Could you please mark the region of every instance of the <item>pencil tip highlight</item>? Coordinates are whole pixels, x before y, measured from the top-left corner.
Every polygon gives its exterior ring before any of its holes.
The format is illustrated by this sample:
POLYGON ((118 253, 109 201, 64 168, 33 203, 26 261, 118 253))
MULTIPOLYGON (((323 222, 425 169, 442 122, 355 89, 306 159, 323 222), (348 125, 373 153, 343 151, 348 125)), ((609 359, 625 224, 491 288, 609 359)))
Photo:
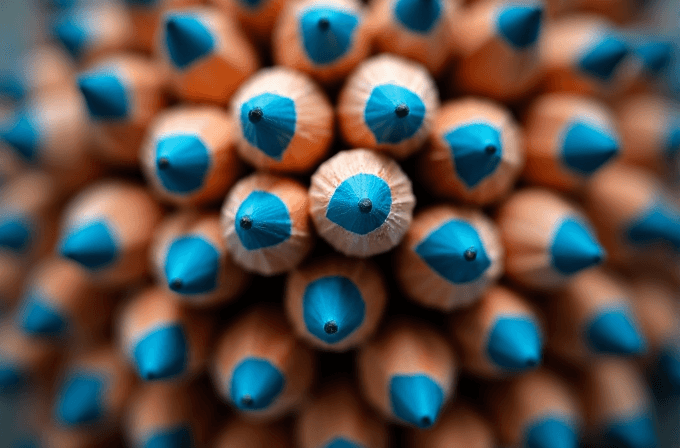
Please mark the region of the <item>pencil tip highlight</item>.
POLYGON ((426 113, 426 108, 421 98, 415 93, 404 87, 392 84, 384 84, 374 87, 366 103, 364 111, 364 120, 378 143, 397 144, 412 137, 420 130, 426 113))
POLYGON ((200 237, 194 236, 185 236, 172 241, 166 256, 164 269, 169 288, 180 294, 197 294, 210 292, 216 288, 220 265, 220 256, 218 251, 211 243, 200 237))
POLYGON ((643 353, 646 348, 646 344, 630 312, 626 309, 611 309, 602 312, 595 316, 588 327, 587 336, 591 346, 598 352, 619 355, 633 355, 643 353))
POLYGON ((500 163, 502 158, 502 148, 500 132, 492 126, 486 123, 474 123, 461 126, 450 131, 444 137, 453 158, 456 172, 458 176, 468 188, 473 188, 486 178, 493 174, 500 163))
POLYGON ((329 220, 348 231, 360 235, 365 235, 381 227, 386 220, 390 212, 392 204, 392 195, 389 185, 381 178, 372 174, 359 173, 344 180, 335 190, 328 204, 326 216, 329 220))
POLYGON ((423 429, 431 427, 437 421, 444 401, 444 394, 441 388, 436 382, 426 375, 417 374, 415 375, 399 375, 392 377, 389 388, 392 410, 395 416, 415 426, 423 429))
POLYGON ((520 49, 524 49, 536 43, 541 28, 543 13, 543 7, 538 6, 512 6, 504 8, 499 15, 498 20, 498 25, 501 35, 512 45, 520 49))
POLYGON ((60 251, 61 255, 72 260, 77 262, 87 268, 92 269, 103 268, 113 263, 117 256, 117 244, 112 232, 103 221, 96 221, 86 224, 79 228, 69 230, 62 239, 60 246, 60 251))
POLYGON ((200 59, 206 56, 212 52, 214 48, 214 39, 212 34, 201 21, 196 18, 189 15, 184 15, 174 14, 167 18, 165 24, 165 42, 170 58, 174 65, 180 68, 185 68, 200 59))
POLYGON ((295 101, 290 98, 267 92, 251 98, 244 102, 241 107, 241 127, 244 138, 253 146, 269 157, 278 161, 282 160, 283 156, 295 134, 297 123, 297 113, 295 101))
POLYGON ((301 35, 306 54, 314 64, 327 65, 336 62, 350 50, 354 40, 354 32, 359 23, 358 17, 350 11, 345 11, 328 6, 315 6, 307 9, 300 17, 300 23, 301 35))
POLYGON ((183 329, 179 324, 153 330, 142 338, 134 348, 134 357, 138 372, 141 378, 148 381, 167 379, 179 375, 185 371, 188 359, 187 342, 183 329))
POLYGON ((123 119, 127 117, 129 112, 128 102, 128 95, 125 88, 120 80, 114 74, 103 71, 101 72, 94 72, 81 75, 78 79, 78 87, 84 98, 89 112, 92 117, 99 119, 123 119))
POLYGON ((231 378, 230 391, 232 401, 237 408, 246 411, 256 411, 265 409, 273 403, 278 397, 284 388, 285 380, 283 375, 280 370, 265 359, 253 358, 247 358, 235 368, 231 378))
POLYGON ((501 369, 511 371, 521 371, 535 367, 540 364, 542 356, 542 339, 537 323, 531 319, 524 317, 503 317, 496 322, 491 330, 487 344, 487 352, 491 360, 501 369))
POLYGON ((578 272, 597 265, 601 263, 604 258, 605 254, 604 250, 589 229, 586 228, 584 224, 572 218, 568 218, 561 223, 555 235, 551 248, 552 263, 555 269, 564 275, 572 275, 578 272))

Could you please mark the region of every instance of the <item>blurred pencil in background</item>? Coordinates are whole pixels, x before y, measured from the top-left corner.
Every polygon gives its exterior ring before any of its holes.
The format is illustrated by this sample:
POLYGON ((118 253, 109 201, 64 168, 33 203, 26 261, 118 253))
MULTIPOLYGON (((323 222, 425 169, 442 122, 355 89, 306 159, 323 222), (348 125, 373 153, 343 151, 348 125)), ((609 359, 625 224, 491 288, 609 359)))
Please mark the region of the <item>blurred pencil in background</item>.
POLYGON ((456 402, 444 412, 435 426, 427 430, 413 430, 409 435, 409 447, 416 448, 444 448, 455 444, 471 448, 493 448, 496 443, 494 429, 487 419, 469 405, 456 402))
POLYGON ((159 28, 164 12, 170 9, 178 9, 202 4, 204 0, 125 0, 126 5, 128 10, 132 28, 132 36, 131 43, 132 47, 146 53, 152 52, 154 48, 154 43, 158 36, 159 32, 159 28))
POLYGON ((268 41, 271 37, 272 32, 278 18, 282 10, 288 2, 288 0, 214 0, 213 3, 218 7, 222 9, 228 14, 237 19, 247 34, 254 38, 257 44, 268 41))
POLYGON ((262 422, 254 422, 250 420, 239 418, 233 418, 223 426, 214 439, 214 443, 210 446, 213 448, 269 448, 273 447, 284 448, 290 448, 294 446, 292 442, 290 432, 283 423, 275 423, 271 424, 262 422))

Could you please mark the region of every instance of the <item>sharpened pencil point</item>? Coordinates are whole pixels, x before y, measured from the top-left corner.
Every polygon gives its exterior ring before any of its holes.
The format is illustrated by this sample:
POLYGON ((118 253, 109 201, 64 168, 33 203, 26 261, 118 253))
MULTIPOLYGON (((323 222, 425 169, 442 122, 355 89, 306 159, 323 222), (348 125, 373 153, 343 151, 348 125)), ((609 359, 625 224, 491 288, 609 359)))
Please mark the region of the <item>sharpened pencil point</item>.
POLYGON ((436 421, 440 413, 444 400, 444 395, 440 386, 427 375, 416 374, 414 375, 398 375, 391 378, 389 389, 391 406, 395 416, 419 428, 427 428, 432 426, 436 421))
POLYGON ((183 281, 179 278, 175 278, 170 281, 169 286, 173 291, 180 291, 183 285, 183 281))
POLYGON ((630 448, 650 448, 658 446, 658 442, 655 429, 654 424, 650 416, 645 414, 635 416, 631 418, 616 420, 610 424, 606 434, 607 440, 612 446, 630 448))
POLYGON ((84 226, 74 230, 69 231, 64 237, 60 246, 60 252, 62 256, 73 260, 90 269, 94 269, 103 268, 113 263, 117 256, 118 249, 113 234, 105 223, 101 221, 89 223, 84 226))
POLYGON ((632 316, 628 310, 624 309, 610 309, 598 314, 592 321, 589 326, 587 332, 588 341, 597 352, 602 353, 621 355, 631 355, 645 352, 646 344, 632 316))
POLYGON ((173 325, 155 330, 143 337, 136 345, 134 351, 134 358, 140 377, 147 381, 170 378, 184 372, 188 361, 187 341, 182 327, 178 325, 173 325))
POLYGON ((78 78, 78 86, 84 98, 88 109, 91 116, 100 119, 122 119, 127 117, 129 112, 128 99, 128 94, 123 84, 117 77, 110 73, 102 71, 84 74, 78 78))
POLYGON ((543 13, 543 8, 539 6, 512 6, 506 8, 499 14, 498 25, 501 33, 508 42, 519 49, 523 49, 532 45, 537 41, 541 26, 543 13))
POLYGON ((608 81, 613 75, 620 63, 625 59, 629 52, 627 45, 616 37, 611 36, 606 37, 590 49, 583 57, 580 62, 580 67, 582 71, 602 81, 608 81))
POLYGON ((31 229, 24 220, 17 216, 11 216, 4 220, 0 219, 0 248, 6 248, 18 252, 25 250, 28 246, 31 240, 31 229))
POLYGON ((338 326, 336 322, 334 321, 330 321, 325 323, 324 328, 325 333, 329 334, 330 335, 334 334, 338 332, 338 326))
POLYGON ((248 215, 244 215, 240 220, 239 223, 240 227, 245 230, 248 230, 252 228, 253 222, 252 218, 248 215))
POLYGON ((541 335, 535 322, 525 317, 502 317, 497 320, 490 332, 487 344, 487 352, 491 360, 500 368, 509 371, 520 371, 535 367, 540 363, 542 354, 542 346, 541 335))
POLYGON ((166 256, 165 263, 165 278, 170 280, 169 286, 173 291, 183 294, 198 294, 210 292, 216 288, 220 264, 220 256, 216 248, 209 242, 202 238, 194 236, 184 236, 173 241, 166 256))
POLYGON ((95 376, 84 374, 76 374, 67 380, 59 394, 57 405, 57 419, 68 426, 78 426, 89 423, 92 423, 100 419, 102 415, 101 403, 103 402, 104 385, 102 380, 95 376))
POLYGON ((254 402, 251 396, 249 395, 244 395, 241 399, 241 403, 244 407, 248 408, 252 406, 254 402))
POLYGON ((410 114, 409 106, 403 103, 395 107, 395 113, 399 118, 403 118, 410 114))
POLYGON ((166 157, 160 157, 159 159, 158 157, 157 165, 160 170, 164 170, 169 168, 170 166, 170 162, 168 158, 166 157))
POLYGON ((526 439, 523 446, 530 448, 576 448, 578 445, 578 437, 574 428, 569 422, 562 419, 557 416, 550 416, 531 423, 526 433, 526 439))
POLYGON ((498 149, 495 145, 490 144, 485 147, 485 152, 488 156, 489 155, 495 154, 498 149))
POLYGON ((604 250, 589 229, 586 228, 584 224, 574 219, 568 218, 561 224, 556 233, 551 247, 552 263, 556 270, 564 275, 571 275, 588 268, 598 265, 604 258, 605 254, 604 250))
POLYGON ((180 68, 184 68, 211 53, 214 47, 214 39, 211 33, 204 25, 201 21, 189 15, 175 15, 168 18, 165 25, 166 31, 165 42, 170 58, 175 65, 180 68))
POLYGON ((232 403, 241 410, 255 411, 265 409, 271 405, 278 397, 284 387, 285 379, 280 370, 266 359, 248 357, 235 367, 231 378, 230 391, 232 403))
POLYGON ((156 145, 156 165, 158 169, 156 174, 164 188, 173 193, 184 194, 193 192, 201 188, 209 171, 211 159, 208 148, 198 136, 191 134, 176 134, 160 139, 156 145))
POLYGON ((469 247, 464 253, 464 257, 466 261, 473 261, 475 260, 477 256, 477 252, 475 248, 473 247, 469 247))
POLYGON ((318 27, 321 31, 325 31, 329 29, 330 27, 330 21, 328 18, 324 17, 323 17, 318 20, 318 27))
POLYGON ((255 123, 259 122, 263 117, 264 114, 262 109, 259 107, 255 107, 248 112, 248 117, 250 121, 250 122, 255 123))
POLYGON ((358 206, 361 213, 370 213, 372 209, 373 206, 371 200, 368 198, 364 198, 359 201, 358 206))

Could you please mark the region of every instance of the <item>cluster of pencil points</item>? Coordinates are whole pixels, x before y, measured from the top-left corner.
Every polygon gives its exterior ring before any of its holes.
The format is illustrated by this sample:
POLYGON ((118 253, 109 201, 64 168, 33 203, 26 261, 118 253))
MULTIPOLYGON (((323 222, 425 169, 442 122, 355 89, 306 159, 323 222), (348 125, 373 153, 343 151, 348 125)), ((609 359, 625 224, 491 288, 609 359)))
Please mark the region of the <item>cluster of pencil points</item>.
POLYGON ((658 445, 653 402, 680 394, 680 204, 676 182, 680 171, 680 109, 661 93, 661 78, 676 48, 635 23, 644 12, 635 0, 374 0, 365 5, 355 0, 45 0, 45 31, 12 76, 0 82, 0 393, 17 396, 18 415, 32 447, 79 448, 122 445, 143 448, 280 448, 495 447, 557 448, 596 447, 652 448, 658 445))

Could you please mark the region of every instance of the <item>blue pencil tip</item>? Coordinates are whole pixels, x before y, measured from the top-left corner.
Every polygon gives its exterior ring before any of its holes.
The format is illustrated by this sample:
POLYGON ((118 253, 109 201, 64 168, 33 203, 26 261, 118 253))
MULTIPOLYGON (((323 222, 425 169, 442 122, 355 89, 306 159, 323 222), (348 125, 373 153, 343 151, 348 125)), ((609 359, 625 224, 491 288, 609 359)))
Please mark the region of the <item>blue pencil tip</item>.
POLYGON ((529 448, 577 448, 578 444, 578 438, 575 429, 569 422, 553 417, 547 417, 531 424, 527 431, 524 447, 529 448))
POLYGON ((618 448, 653 448, 657 447, 658 443, 656 432, 651 417, 647 415, 640 415, 627 419, 623 419, 610 423, 606 434, 607 442, 611 443, 618 448))
POLYGON ((520 49, 526 48, 534 44, 537 40, 541 27, 543 12, 542 6, 511 6, 503 9, 498 16, 498 27, 502 36, 512 45, 520 49))
POLYGON ((610 309, 597 314, 590 323, 587 329, 587 333, 588 341, 595 351, 602 353, 606 353, 620 355, 633 355, 643 353, 646 348, 646 344, 628 310, 624 309, 610 309))
POLYGON ((421 34, 427 34, 431 29, 435 27, 441 14, 442 5, 439 0, 426 1, 418 0, 399 0, 395 3, 394 12, 395 16, 398 21, 411 32, 421 34))
POLYGON ((4 123, 1 128, 0 135, 3 141, 13 148, 18 155, 23 159, 29 162, 34 161, 38 152, 40 141, 40 133, 35 123, 25 114, 19 114, 12 123, 4 123))
POLYGON ((76 374, 66 380, 58 395, 57 401, 56 416, 57 420, 69 426, 78 426, 95 422, 101 418, 103 413, 102 405, 103 401, 104 385, 102 379, 94 375, 86 374, 76 374))
POLYGON ((403 87, 391 84, 384 84, 374 87, 367 101, 364 112, 364 120, 378 143, 389 143, 394 144, 399 143, 413 136, 421 127, 426 111, 425 106, 418 95, 403 87))
POLYGON ((192 437, 191 430, 186 427, 177 427, 164 430, 163 432, 153 434, 143 443, 143 448, 190 448, 195 446, 192 437))
POLYGON ((26 89, 21 79, 15 74, 11 72, 0 72, 0 97, 4 97, 16 101, 20 101, 26 96, 26 89))
POLYGON ((242 245, 248 250, 257 250, 275 246, 288 240, 291 234, 292 224, 287 205, 276 195, 265 191, 252 191, 240 205, 235 216, 235 230, 242 245))
POLYGON ((32 234, 30 226, 25 220, 18 216, 9 216, 3 219, 0 219, 0 248, 5 248, 17 252, 22 252, 29 246, 32 234))
POLYGON ((357 286, 347 278, 339 276, 329 276, 320 278, 308 284, 305 290, 303 298, 303 316, 307 331, 326 343, 331 344, 339 342, 343 340, 361 326, 365 316, 365 303, 357 286))
POLYGON ((63 18, 55 23, 52 31, 55 38, 63 45, 73 58, 79 58, 84 51, 89 39, 88 32, 82 25, 77 14, 64 16, 63 18))
POLYGON ((63 238, 60 245, 60 254, 65 257, 73 260, 90 269, 96 269, 105 267, 114 262, 117 256, 117 244, 112 233, 103 221, 97 221, 88 223, 82 227, 69 230, 63 238))
POLYGON ((583 223, 569 217, 563 221, 557 231, 553 240, 551 249, 552 263, 554 268, 559 272, 565 275, 571 275, 588 268, 599 264, 604 258, 605 254, 604 250, 599 243, 583 223))
POLYGON ((420 428, 429 428, 435 424, 439 416, 444 400, 444 394, 440 386, 427 375, 416 374, 414 375, 396 375, 391 378, 389 387, 390 401, 394 415, 400 419, 420 428))
POLYGON ((565 135, 562 147, 562 157, 565 164, 579 175, 591 175, 616 155, 619 150, 619 144, 615 137, 606 131, 584 122, 576 122, 571 125, 565 135))
POLYGON ((676 341, 662 349, 658 362, 658 372, 669 386, 672 392, 675 393, 680 392, 680 341, 676 341))
POLYGON ((308 57, 314 64, 327 65, 336 62, 349 51, 353 43, 355 30, 359 23, 358 17, 350 12, 328 7, 318 6, 307 9, 300 18, 300 26, 304 48, 308 57))
POLYGON ((66 320, 54 309, 38 297, 33 295, 28 297, 27 301, 20 315, 20 323, 22 330, 28 334, 39 336, 56 336, 62 333, 66 327, 66 320))
POLYGON ((149 381, 166 379, 180 374, 185 370, 188 356, 187 347, 187 341, 181 325, 172 325, 154 330, 143 337, 134 348, 134 358, 139 374, 144 380, 149 381))
POLYGON ((326 218, 350 232, 361 235, 367 234, 381 227, 386 220, 391 210, 392 198, 390 187, 383 179, 375 175, 360 173, 346 179, 337 187, 330 200, 326 212, 326 218))
POLYGON ((210 292, 216 288, 220 266, 220 255, 216 248, 203 238, 195 236, 184 236, 173 241, 166 256, 165 265, 165 273, 168 285, 173 291, 183 294, 197 294, 210 292))
POLYGON ((283 156, 295 134, 297 114, 295 102, 290 98, 271 93, 264 93, 251 98, 242 104, 240 118, 243 134, 248 142, 268 156, 278 161, 282 160, 283 156))
POLYGON ((212 52, 215 45, 213 35, 205 26, 201 21, 194 17, 187 15, 174 14, 166 19, 165 27, 166 33, 166 44, 169 55, 174 65, 180 68, 185 68, 196 61, 208 55, 212 52))
POLYGON ((473 123, 456 128, 447 133, 444 138, 450 149, 458 177, 470 188, 474 188, 477 184, 494 172, 502 158, 502 145, 499 131, 490 125, 483 123, 473 123))
POLYGON ((265 359, 253 358, 247 358, 236 367, 232 375, 230 389, 232 402, 237 408, 247 411, 255 411, 264 409, 271 405, 278 397, 284 388, 285 380, 284 376, 278 368, 265 359))
POLYGON ((629 52, 627 45, 616 37, 610 36, 601 40, 588 51, 580 60, 579 66, 582 71, 602 81, 606 81, 610 79, 621 62, 625 59, 629 52))
POLYGON ((207 148, 201 140, 195 135, 173 135, 162 139, 157 143, 156 152, 156 160, 157 174, 161 182, 166 189, 172 192, 185 194, 201 189, 210 168, 210 156, 207 148))
POLYGON ((339 437, 334 439, 322 448, 363 448, 363 446, 359 444, 346 439, 343 437, 339 437))
POLYGON ((650 74, 655 75, 661 72, 664 68, 668 66, 670 62, 674 47, 670 42, 656 41, 652 41, 643 44, 637 47, 635 51, 643 63, 643 66, 650 74))
POLYGON ((4 393, 16 390, 21 386, 23 376, 19 368, 12 363, 4 360, 0 358, 0 392, 4 393))
POLYGON ((123 119, 127 117, 129 112, 128 103, 128 96, 125 88, 121 82, 115 75, 105 72, 94 72, 81 75, 78 79, 78 86, 86 102, 90 115, 95 118, 100 119, 123 119))
POLYGON ((502 317, 496 322, 491 330, 487 344, 487 352, 490 359, 500 368, 509 371, 520 371, 533 368, 540 364, 542 356, 542 343, 540 331, 536 322, 525 317, 502 317))
POLYGON ((662 200, 658 200, 640 217, 632 222, 628 229, 628 238, 634 243, 642 245, 657 243, 663 243, 670 244, 676 251, 680 251, 680 211, 667 202, 662 200))

